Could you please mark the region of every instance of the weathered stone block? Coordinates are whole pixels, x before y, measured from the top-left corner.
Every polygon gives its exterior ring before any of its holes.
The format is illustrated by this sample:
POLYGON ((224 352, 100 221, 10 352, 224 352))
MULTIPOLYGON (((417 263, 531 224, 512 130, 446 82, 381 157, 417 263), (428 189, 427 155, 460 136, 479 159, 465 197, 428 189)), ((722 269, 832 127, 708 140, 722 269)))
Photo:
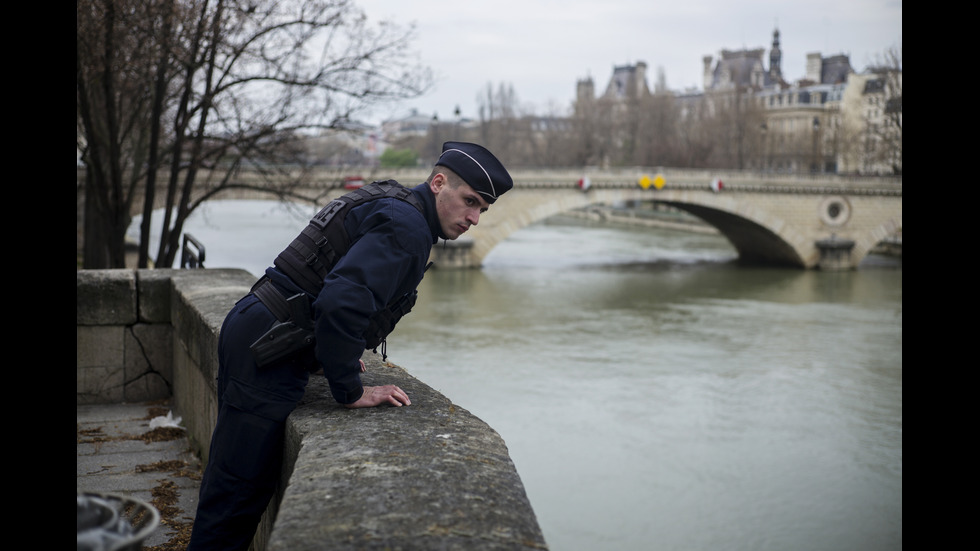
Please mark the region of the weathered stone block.
POLYGON ((135 273, 131 270, 78 270, 76 274, 76 325, 131 325, 137 321, 136 284, 135 273))
POLYGON ((207 462, 209 443, 217 415, 216 392, 216 362, 206 370, 209 375, 205 375, 203 367, 195 364, 188 354, 183 343, 175 339, 173 346, 173 365, 174 375, 173 384, 174 408, 182 416, 193 446, 199 451, 202 461, 207 462))
POLYGON ((217 336, 225 316, 239 299, 246 295, 255 281, 255 277, 245 270, 234 269, 203 270, 179 270, 172 279, 174 291, 171 298, 171 322, 175 330, 175 339, 184 344, 191 359, 208 376, 216 376, 217 362, 217 336))
POLYGON ((76 404, 117 403, 124 401, 124 368, 120 366, 94 367, 76 369, 76 404))
POLYGON ((92 367, 105 367, 112 366, 121 368, 124 362, 125 342, 125 328, 121 326, 103 326, 76 326, 76 368, 80 369, 92 367))
POLYGON ((171 385, 173 369, 172 362, 172 330, 169 324, 141 324, 133 325, 125 334, 125 397, 127 401, 141 401, 165 398, 171 396, 171 385))
POLYGON ((137 281, 138 299, 138 312, 140 321, 147 323, 170 323, 171 319, 170 307, 171 281, 176 270, 166 269, 144 269, 135 272, 137 281))

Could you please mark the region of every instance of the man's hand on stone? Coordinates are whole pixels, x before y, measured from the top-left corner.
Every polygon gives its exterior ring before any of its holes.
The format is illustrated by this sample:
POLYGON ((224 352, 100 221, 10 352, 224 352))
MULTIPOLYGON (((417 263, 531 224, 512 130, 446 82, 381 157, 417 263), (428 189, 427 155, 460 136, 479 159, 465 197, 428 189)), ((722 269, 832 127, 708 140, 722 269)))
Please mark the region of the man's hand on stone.
POLYGON ((362 395, 358 400, 353 403, 344 406, 352 409, 356 408, 373 407, 383 404, 388 404, 398 407, 412 404, 407 394, 401 389, 395 385, 385 385, 383 386, 364 386, 362 395))

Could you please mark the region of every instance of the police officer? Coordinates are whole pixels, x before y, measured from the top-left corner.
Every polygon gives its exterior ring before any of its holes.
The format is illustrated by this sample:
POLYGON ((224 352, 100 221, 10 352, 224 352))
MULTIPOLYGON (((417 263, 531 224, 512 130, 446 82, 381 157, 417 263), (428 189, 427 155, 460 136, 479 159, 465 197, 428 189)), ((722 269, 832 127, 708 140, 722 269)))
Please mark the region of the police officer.
POLYGON ((329 203, 279 256, 248 294, 237 302, 224 320, 219 337, 218 411, 189 550, 247 549, 277 483, 281 468, 285 421, 303 395, 311 371, 325 374, 334 400, 349 408, 411 405, 408 395, 395 385, 363 386, 359 377, 365 366, 359 358, 366 347, 373 348, 412 305, 433 245, 439 238, 454 240, 479 222, 481 214, 514 184, 501 162, 484 147, 466 142, 447 142, 426 183, 407 189, 392 180, 372 183, 329 203))

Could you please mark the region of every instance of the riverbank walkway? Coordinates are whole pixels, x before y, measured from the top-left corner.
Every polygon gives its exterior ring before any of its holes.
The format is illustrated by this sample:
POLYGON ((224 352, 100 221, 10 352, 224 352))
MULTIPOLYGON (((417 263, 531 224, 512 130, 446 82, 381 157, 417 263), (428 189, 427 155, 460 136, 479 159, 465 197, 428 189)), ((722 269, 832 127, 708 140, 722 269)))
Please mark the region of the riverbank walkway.
POLYGON ((155 507, 162 516, 159 525, 143 542, 144 549, 150 551, 173 551, 186 549, 197 506, 201 475, 201 461, 192 451, 185 429, 165 426, 151 428, 151 420, 172 414, 168 399, 154 402, 83 405, 76 405, 76 432, 77 448, 76 481, 77 493, 113 494, 139 500, 155 507))

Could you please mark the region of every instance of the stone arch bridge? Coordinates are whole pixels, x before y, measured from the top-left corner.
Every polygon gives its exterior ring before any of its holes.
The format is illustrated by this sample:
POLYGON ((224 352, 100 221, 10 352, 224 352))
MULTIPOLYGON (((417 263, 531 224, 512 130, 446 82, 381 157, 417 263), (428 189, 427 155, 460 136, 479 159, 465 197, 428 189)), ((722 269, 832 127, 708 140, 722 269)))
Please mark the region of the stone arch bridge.
MULTIPOLYGON (((513 232, 556 214, 593 205, 614 205, 627 201, 652 201, 686 211, 718 229, 736 249, 741 261, 813 269, 854 269, 876 245, 902 232, 902 177, 850 177, 831 175, 805 175, 664 169, 619 169, 604 171, 512 171, 515 188, 493 205, 485 216, 460 239, 434 248, 436 266, 459 268, 479 267, 489 252, 513 232)), ((346 171, 322 174, 301 191, 321 205, 346 192, 342 185, 346 171)), ((429 170, 363 172, 364 181, 392 178, 408 186, 424 181, 429 170)), ((228 190, 216 198, 259 198, 256 192, 228 190)))
POLYGON ((902 188, 900 179, 876 180, 836 178, 808 179, 748 177, 688 173, 684 175, 647 175, 659 184, 641 185, 645 175, 630 179, 616 178, 589 178, 589 184, 584 190, 577 180, 542 181, 524 180, 516 173, 514 189, 494 204, 480 222, 453 246, 436 248, 436 252, 445 256, 434 261, 459 267, 479 266, 490 251, 512 233, 525 226, 559 213, 592 205, 612 205, 626 201, 652 201, 686 211, 718 229, 732 244, 743 262, 833 270, 854 268, 878 244, 902 231, 902 188))

